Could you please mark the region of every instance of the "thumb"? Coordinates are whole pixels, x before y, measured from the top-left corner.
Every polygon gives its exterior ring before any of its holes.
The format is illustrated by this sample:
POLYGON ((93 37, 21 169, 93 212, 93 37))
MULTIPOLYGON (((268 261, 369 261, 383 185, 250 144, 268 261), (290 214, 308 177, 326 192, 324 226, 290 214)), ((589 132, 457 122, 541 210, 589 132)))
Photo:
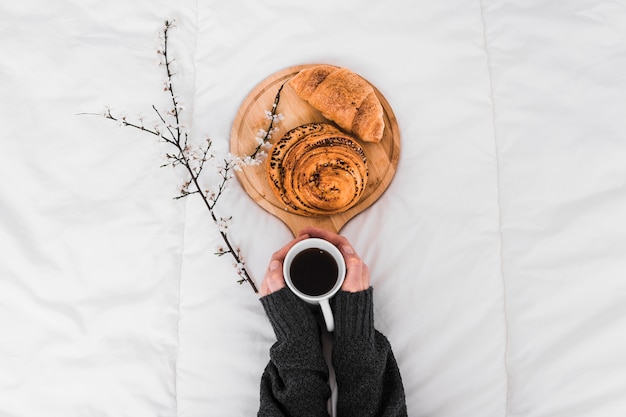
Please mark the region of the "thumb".
POLYGON ((282 273, 282 263, 277 260, 273 260, 269 266, 268 287, 272 293, 277 291, 281 289, 285 286, 285 282, 282 273))
POLYGON ((346 277, 342 285, 341 290, 349 292, 358 292, 363 290, 362 273, 363 275, 363 264, 360 258, 355 253, 351 246, 347 245, 343 245, 341 249, 346 261, 346 277))

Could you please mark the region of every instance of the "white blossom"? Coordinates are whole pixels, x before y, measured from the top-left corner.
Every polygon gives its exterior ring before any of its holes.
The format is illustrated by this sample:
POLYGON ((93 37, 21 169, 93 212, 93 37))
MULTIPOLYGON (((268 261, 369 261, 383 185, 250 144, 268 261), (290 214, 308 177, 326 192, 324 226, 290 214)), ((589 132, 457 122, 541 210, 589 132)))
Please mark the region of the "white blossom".
POLYGON ((268 154, 267 153, 267 152, 263 150, 259 150, 259 152, 257 152, 256 158, 253 158, 252 163, 251 161, 250 165, 257 166, 261 164, 264 161, 268 154))
POLYGON ((212 190, 208 189, 206 189, 205 191, 204 189, 204 194, 207 200, 211 201, 215 201, 216 196, 216 192, 212 190))
POLYGON ((230 218, 220 218, 217 223, 218 229, 221 233, 227 233, 231 223, 232 217, 228 217, 230 218))
POLYGON ((278 123, 283 120, 284 120, 284 117, 282 113, 279 113, 275 114, 271 111, 267 110, 264 111, 265 115, 265 118, 274 122, 274 123, 278 123))
POLYGON ((127 116, 123 114, 118 119, 119 126, 121 126, 122 127, 127 125, 127 116))
POLYGON ((244 276, 245 264, 242 262, 234 262, 233 265, 239 275, 243 277, 244 276))
POLYGON ((111 116, 112 110, 112 106, 108 105, 104 107, 101 114, 102 114, 103 118, 104 117, 110 118, 111 116))

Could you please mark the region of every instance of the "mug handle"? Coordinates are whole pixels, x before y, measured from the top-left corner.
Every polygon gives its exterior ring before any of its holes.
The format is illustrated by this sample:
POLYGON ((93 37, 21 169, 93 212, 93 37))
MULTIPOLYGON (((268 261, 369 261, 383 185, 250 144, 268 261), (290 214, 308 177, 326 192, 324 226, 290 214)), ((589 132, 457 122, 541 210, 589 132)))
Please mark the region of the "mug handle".
POLYGON ((334 330, 334 320, 331 308, 328 299, 323 299, 319 301, 319 302, 324 319, 328 332, 333 332, 334 330))

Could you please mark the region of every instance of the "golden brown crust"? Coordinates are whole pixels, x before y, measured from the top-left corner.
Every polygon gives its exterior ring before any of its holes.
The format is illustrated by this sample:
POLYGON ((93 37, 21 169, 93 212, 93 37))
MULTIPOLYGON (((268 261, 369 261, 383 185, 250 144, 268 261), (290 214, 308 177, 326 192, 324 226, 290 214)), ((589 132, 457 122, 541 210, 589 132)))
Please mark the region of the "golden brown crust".
POLYGON ((383 136, 384 131, 383 110, 379 100, 374 92, 368 94, 362 103, 353 121, 352 132, 355 133, 357 137, 361 137, 364 141, 375 142, 379 141, 383 136))
POLYGON ((308 100, 320 83, 326 79, 329 74, 336 70, 336 67, 325 65, 320 65, 306 69, 300 71, 299 74, 290 80, 290 84, 301 98, 308 100))
POLYGON ((384 127, 383 109, 372 86, 357 74, 345 68, 341 68, 325 65, 321 65, 303 69, 290 80, 289 84, 300 97, 307 101, 328 119, 334 121, 340 127, 346 131, 354 134, 361 139, 368 142, 377 142, 382 139, 384 127))
POLYGON ((285 134, 273 147, 267 166, 268 179, 275 196, 294 212, 307 216, 326 215, 343 212, 356 204, 364 191, 368 175, 366 155, 358 143, 331 125, 324 123, 311 123, 293 129, 285 134))

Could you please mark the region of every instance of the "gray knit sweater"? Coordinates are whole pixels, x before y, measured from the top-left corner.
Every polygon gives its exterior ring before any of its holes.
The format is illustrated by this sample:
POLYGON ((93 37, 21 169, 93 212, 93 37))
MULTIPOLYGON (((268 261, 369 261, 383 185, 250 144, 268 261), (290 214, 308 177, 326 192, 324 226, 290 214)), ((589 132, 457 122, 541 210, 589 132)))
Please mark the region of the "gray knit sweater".
MULTIPOLYGON (((388 340, 379 332, 374 329, 373 316, 372 287, 359 293, 338 292, 333 301, 335 322, 332 361, 336 376, 338 393, 337 404, 338 417, 394 417, 407 415, 403 385, 399 371, 388 340)), ((312 416, 328 416, 327 403, 331 393, 328 383, 329 374, 323 355, 319 328, 311 307, 296 297, 287 287, 260 299, 278 340, 270 349, 270 361, 265 370, 261 380, 259 416, 303 417, 312 416)))

